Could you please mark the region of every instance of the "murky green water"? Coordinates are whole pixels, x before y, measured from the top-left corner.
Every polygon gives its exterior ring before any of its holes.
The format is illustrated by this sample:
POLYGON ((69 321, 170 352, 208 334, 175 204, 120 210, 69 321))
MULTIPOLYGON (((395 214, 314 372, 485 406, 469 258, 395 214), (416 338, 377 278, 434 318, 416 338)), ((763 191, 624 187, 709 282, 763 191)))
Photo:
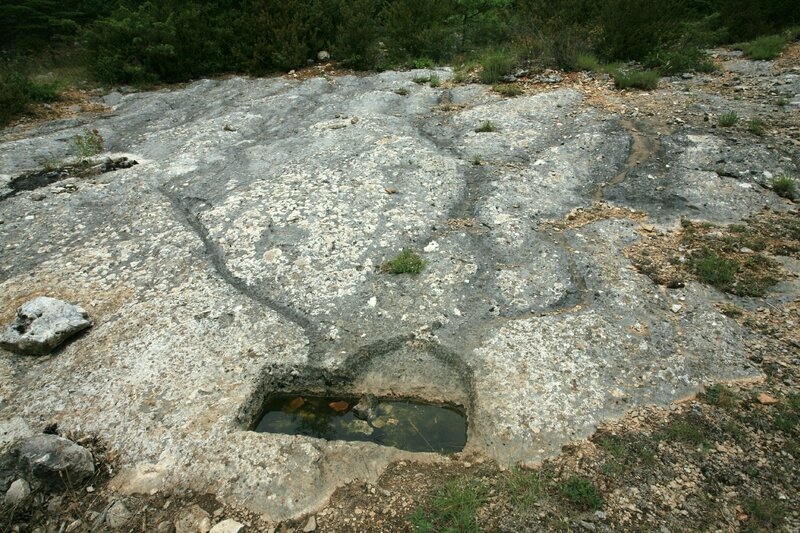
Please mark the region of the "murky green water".
POLYGON ((375 400, 367 403, 371 406, 367 412, 354 408, 360 399, 352 397, 328 397, 281 394, 270 396, 265 403, 263 415, 253 431, 261 432, 303 435, 332 440, 367 441, 415 452, 453 453, 462 450, 466 442, 467 421, 465 415, 455 408, 430 405, 416 402, 375 400))

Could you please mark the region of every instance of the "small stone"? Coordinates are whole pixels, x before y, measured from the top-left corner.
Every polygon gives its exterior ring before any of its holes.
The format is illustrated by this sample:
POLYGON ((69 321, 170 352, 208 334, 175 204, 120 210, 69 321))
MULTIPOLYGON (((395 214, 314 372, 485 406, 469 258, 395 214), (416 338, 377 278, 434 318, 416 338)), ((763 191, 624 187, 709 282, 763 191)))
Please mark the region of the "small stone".
POLYGON ((230 519, 227 519, 223 521, 216 524, 210 531, 210 533, 240 533, 244 531, 244 525, 234 520, 230 519))
POLYGON ((20 504, 30 496, 31 492, 30 485, 23 479, 16 479, 11 485, 5 495, 5 505, 15 506, 20 504))
POLYGON ((41 296, 27 302, 18 308, 15 322, 7 327, 5 331, 0 335, 0 347, 5 349, 24 354, 43 355, 48 353, 63 343, 70 337, 91 326, 91 322, 86 311, 81 307, 53 298, 41 296))
POLYGON ((371 420, 374 416, 374 409, 376 405, 376 401, 373 395, 368 394, 361 397, 358 403, 352 409, 354 416, 363 420, 371 420))
POLYGON ((764 405, 772 405, 778 403, 779 400, 772 396, 766 393, 761 392, 758 396, 758 402, 764 405))
POLYGON ((174 530, 173 526, 170 522, 166 521, 159 523, 156 529, 157 533, 172 533, 174 530))
POLYGON ((386 187, 385 190, 387 194, 395 194, 398 192, 396 188, 392 187, 386 187))
POLYGON ((327 61, 330 59, 330 55, 328 51, 323 50, 318 52, 317 57, 318 61, 327 61))
POLYGON ((131 513, 122 502, 116 501, 109 509, 106 514, 105 524, 112 529, 120 529, 126 526, 132 517, 131 513))
POLYGON ((351 123, 352 125, 356 125, 359 121, 359 118, 357 117, 352 117, 351 119, 351 123))
POLYGON ((681 310, 683 306, 679 304, 674 304, 671 306, 671 310, 673 313, 677 313, 681 310))
POLYGON ((315 531, 317 527, 317 525, 316 520, 314 516, 311 516, 307 522, 303 529, 303 533, 310 533, 315 531))
POLYGON ((92 486, 87 486, 86 488, 86 492, 89 493, 94 493, 95 491, 94 487, 92 486))
POLYGON ((62 508, 63 498, 62 496, 55 496, 48 501, 47 510, 48 514, 56 515, 60 513, 62 508))
POLYGON ((46 194, 45 194, 41 192, 33 192, 30 197, 32 201, 41 201, 47 198, 46 194))
POLYGON ((69 524, 65 530, 66 533, 68 533, 79 530, 83 524, 83 522, 79 519, 78 519, 69 524))
POLYGON ((210 523, 210 517, 208 513, 197 505, 192 505, 183 512, 175 523, 175 529, 176 533, 207 533, 211 530, 210 523))

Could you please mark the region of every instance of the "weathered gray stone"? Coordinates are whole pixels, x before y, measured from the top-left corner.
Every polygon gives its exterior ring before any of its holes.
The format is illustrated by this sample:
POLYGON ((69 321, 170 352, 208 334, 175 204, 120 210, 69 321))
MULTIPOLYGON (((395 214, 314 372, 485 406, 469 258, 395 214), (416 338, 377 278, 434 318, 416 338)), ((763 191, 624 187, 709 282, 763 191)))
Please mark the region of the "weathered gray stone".
POLYGON ((320 61, 327 61, 331 58, 329 52, 322 50, 324 51, 319 51, 317 55, 317 59, 320 61))
POLYGON ((105 520, 105 525, 112 529, 122 529, 131 521, 132 514, 122 502, 117 501, 107 510, 105 520))
POLYGON ((211 528, 210 533, 241 533, 245 531, 245 526, 242 524, 232 519, 227 519, 218 523, 211 528))
POLYGON ((211 529, 210 514, 197 505, 193 504, 182 512, 175 523, 175 533, 208 533, 211 529))
POLYGON ((18 479, 13 482, 7 491, 6 490, 4 501, 6 505, 13 506, 19 505, 29 497, 31 493, 30 485, 23 479, 18 479))
POLYGON ((67 439, 51 434, 40 434, 19 441, 14 446, 14 452, 17 457, 21 469, 27 473, 32 481, 34 480, 41 484, 43 489, 48 490, 76 484, 92 476, 95 471, 93 458, 91 452, 85 448, 67 439))
POLYGON ((26 354, 42 355, 48 353, 60 345, 72 336, 90 327, 91 322, 86 311, 81 307, 50 297, 41 296, 27 302, 18 309, 15 322, 6 328, 0 336, 0 347, 9 350, 26 354))
POLYGON ((316 520, 314 516, 310 516, 303 529, 303 533, 311 533, 317 530, 317 525, 316 520))

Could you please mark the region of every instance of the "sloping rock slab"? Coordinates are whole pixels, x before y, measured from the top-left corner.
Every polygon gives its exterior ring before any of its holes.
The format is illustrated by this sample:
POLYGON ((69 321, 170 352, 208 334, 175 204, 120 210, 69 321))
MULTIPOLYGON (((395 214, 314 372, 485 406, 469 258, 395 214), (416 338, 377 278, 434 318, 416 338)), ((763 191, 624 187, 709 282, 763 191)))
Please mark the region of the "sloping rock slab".
POLYGON ((0 337, 0 347, 15 352, 34 355, 43 355, 50 352, 71 337, 91 326, 91 322, 87 313, 83 308, 54 298, 42 296, 29 301, 22 305, 17 311, 17 316, 15 322, 6 328, 0 337))

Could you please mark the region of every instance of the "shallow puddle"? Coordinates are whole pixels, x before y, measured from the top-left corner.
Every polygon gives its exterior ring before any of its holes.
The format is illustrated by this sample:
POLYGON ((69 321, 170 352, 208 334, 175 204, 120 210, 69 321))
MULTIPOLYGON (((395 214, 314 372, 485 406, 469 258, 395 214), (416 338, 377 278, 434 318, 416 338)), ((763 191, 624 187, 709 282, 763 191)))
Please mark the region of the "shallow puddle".
POLYGON ((463 412, 453 407, 431 405, 417 402, 374 399, 370 397, 310 396, 291 394, 270 395, 265 404, 263 414, 253 431, 260 432, 302 435, 331 440, 366 441, 414 452, 454 453, 463 449, 467 436, 467 420, 463 412))

